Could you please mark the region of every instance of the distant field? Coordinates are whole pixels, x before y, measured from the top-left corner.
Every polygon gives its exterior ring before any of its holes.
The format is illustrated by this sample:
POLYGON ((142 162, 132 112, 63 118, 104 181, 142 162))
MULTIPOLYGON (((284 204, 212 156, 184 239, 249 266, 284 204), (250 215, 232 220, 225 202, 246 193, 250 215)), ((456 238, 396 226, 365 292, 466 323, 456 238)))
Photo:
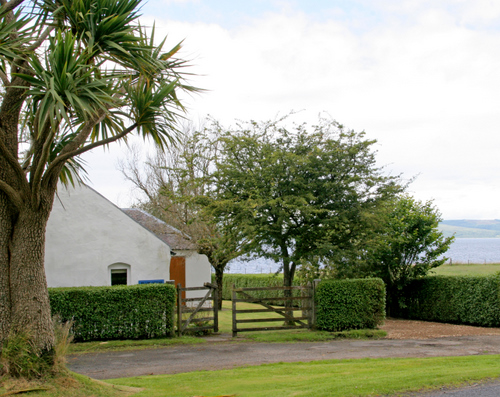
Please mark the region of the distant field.
POLYGON ((500 263, 489 263, 485 264, 446 264, 439 267, 433 270, 434 274, 439 275, 454 276, 477 275, 488 275, 493 274, 500 271, 500 263))
POLYGON ((443 224, 441 223, 438 228, 442 233, 445 237, 449 237, 454 236, 457 238, 500 238, 500 232, 497 230, 490 230, 477 228, 456 226, 452 225, 443 224))
POLYGON ((496 238, 500 237, 500 220, 495 219, 493 220, 443 220, 438 227, 446 237, 454 235, 457 238, 496 238))

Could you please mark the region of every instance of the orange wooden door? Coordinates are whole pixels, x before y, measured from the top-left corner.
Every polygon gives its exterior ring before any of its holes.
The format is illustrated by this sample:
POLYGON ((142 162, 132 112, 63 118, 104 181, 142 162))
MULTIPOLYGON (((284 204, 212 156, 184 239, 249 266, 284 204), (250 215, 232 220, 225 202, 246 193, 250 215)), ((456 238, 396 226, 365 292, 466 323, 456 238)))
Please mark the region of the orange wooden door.
MULTIPOLYGON (((170 279, 175 281, 176 288, 179 282, 184 289, 186 286, 186 279, 185 274, 186 276, 185 265, 185 257, 176 256, 172 256, 170 264, 170 279)), ((185 297, 185 293, 183 290, 182 295, 183 300, 185 297)))

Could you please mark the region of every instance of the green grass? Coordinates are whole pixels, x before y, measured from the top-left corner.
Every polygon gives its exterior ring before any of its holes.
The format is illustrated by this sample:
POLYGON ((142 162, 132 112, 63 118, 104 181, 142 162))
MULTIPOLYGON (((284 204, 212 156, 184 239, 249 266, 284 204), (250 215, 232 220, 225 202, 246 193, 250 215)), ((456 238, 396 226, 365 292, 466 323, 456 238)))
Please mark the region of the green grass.
POLYGON ((140 389, 132 388, 126 386, 112 385, 101 381, 97 381, 75 373, 68 372, 42 381, 28 381, 21 379, 10 379, 5 377, 0 379, 0 396, 25 395, 32 397, 125 397, 135 395, 140 389))
POLYGON ((69 350, 69 354, 75 354, 90 353, 112 351, 135 350, 159 348, 169 346, 183 344, 191 344, 206 343, 206 340, 192 336, 181 336, 183 337, 136 340, 114 340, 102 342, 97 341, 91 342, 71 343, 69 350))
POLYGON ((446 264, 434 269, 432 274, 438 275, 453 276, 475 276, 490 275, 500 271, 500 263, 490 263, 486 264, 446 264))
POLYGON ((238 368, 230 370, 194 372, 174 375, 148 376, 110 380, 111 384, 143 388, 135 397, 160 397, 213 396, 226 395, 249 396, 370 396, 400 393, 425 389, 439 388, 443 386, 458 385, 487 378, 498 378, 500 374, 500 356, 496 355, 434 358, 333 360, 305 363, 282 363, 238 368))
POLYGON ((30 382, 0 379, 0 395, 14 395, 13 391, 31 390, 28 396, 39 397, 164 397, 219 396, 223 395, 252 396, 329 396, 333 397, 394 395, 413 391, 437 389, 443 387, 456 387, 484 380, 500 378, 500 355, 484 355, 479 356, 394 359, 369 359, 316 361, 307 363, 280 363, 216 371, 202 371, 172 375, 159 375, 117 379, 101 382, 73 373, 62 375, 44 382, 30 382))

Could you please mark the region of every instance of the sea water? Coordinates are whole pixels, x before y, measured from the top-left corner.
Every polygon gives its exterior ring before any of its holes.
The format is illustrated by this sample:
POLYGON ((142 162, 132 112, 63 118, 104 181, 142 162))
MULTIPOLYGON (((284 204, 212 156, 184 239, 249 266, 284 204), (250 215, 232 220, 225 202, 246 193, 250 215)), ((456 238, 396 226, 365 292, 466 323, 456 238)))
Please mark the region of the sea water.
MULTIPOLYGON (((500 263, 500 238, 457 238, 452 244, 449 250, 444 256, 448 259, 447 263, 495 263, 500 263)), ((229 263, 227 273, 241 273, 245 274, 272 273, 276 272, 280 269, 280 265, 270 259, 260 258, 245 260, 238 259, 234 260, 229 263)))
POLYGON ((449 250, 444 256, 448 258, 453 263, 473 263, 477 264, 482 263, 500 263, 500 238, 457 238, 451 245, 449 250))

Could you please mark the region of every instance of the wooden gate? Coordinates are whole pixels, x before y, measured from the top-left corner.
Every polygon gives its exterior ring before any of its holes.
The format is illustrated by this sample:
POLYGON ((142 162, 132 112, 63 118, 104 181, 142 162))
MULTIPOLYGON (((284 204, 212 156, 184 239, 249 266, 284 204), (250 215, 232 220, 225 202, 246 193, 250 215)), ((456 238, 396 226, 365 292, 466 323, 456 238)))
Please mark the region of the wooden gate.
POLYGON ((307 286, 279 287, 237 288, 233 284, 232 301, 232 334, 235 338, 238 332, 275 330, 307 328, 312 328, 315 323, 315 312, 314 297, 317 280, 311 284, 307 286), (289 297, 279 296, 275 296, 267 298, 260 298, 252 296, 252 292, 261 291, 272 291, 283 292, 288 289, 291 292, 289 297), (257 323, 263 322, 285 322, 283 326, 267 327, 238 328, 238 324, 257 323), (245 313, 274 313, 279 316, 270 318, 248 319, 238 319, 238 315, 245 313), (255 303, 262 305, 264 309, 237 309, 237 302, 255 303), (279 306, 272 303, 277 301, 282 302, 288 307, 279 306), (293 315, 296 312, 300 312, 298 316, 293 315), (299 290, 299 294, 293 293, 299 290))
POLYGON ((218 333, 218 301, 217 286, 210 283, 205 283, 200 287, 188 287, 184 289, 180 283, 177 286, 177 333, 179 337, 188 330, 192 332, 211 330, 218 333), (204 297, 186 298, 186 291, 201 291, 206 290, 204 297), (210 315, 206 317, 197 317, 197 313, 206 313, 210 315), (189 314, 189 318, 183 318, 183 314, 189 314), (203 324, 213 321, 213 325, 205 325, 203 324), (193 324, 195 326, 189 326, 193 324), (211 302, 211 304, 206 304, 211 302))

